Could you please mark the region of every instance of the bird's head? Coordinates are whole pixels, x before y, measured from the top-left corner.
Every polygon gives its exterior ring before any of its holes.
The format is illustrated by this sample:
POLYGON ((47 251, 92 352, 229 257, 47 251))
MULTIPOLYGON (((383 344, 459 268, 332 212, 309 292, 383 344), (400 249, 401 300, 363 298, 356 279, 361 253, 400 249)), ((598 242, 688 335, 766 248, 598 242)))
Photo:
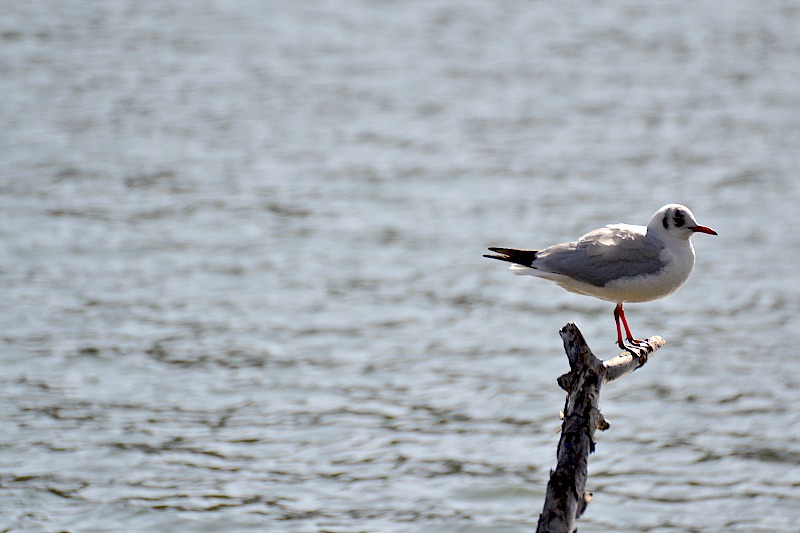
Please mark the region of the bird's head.
POLYGON ((709 227, 698 224, 693 214, 689 208, 683 205, 677 204, 668 204, 661 208, 653 217, 648 225, 649 229, 661 234, 665 234, 678 239, 687 240, 696 233, 704 233, 717 236, 717 232, 709 227))

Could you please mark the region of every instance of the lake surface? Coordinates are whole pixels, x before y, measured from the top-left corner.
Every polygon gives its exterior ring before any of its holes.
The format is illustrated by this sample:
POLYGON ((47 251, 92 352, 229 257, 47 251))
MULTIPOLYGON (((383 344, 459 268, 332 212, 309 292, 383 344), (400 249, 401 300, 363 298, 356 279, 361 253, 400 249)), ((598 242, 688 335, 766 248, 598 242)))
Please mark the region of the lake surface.
POLYGON ((557 330, 575 320, 600 358, 616 356, 612 304, 570 294, 542 280, 517 277, 481 255, 487 246, 538 247, 569 240, 609 222, 645 223, 663 203, 683 202, 720 237, 696 236, 696 272, 683 290, 662 301, 628 306, 628 318, 637 336, 662 335, 668 342, 642 370, 604 389, 600 405, 613 427, 599 437, 587 487, 596 494, 580 524, 580 532, 800 532, 800 285, 796 278, 800 261, 800 5, 787 1, 701 1, 689 3, 468 1, 107 1, 6 2, 0 13, 0 358, 0 528, 5 531, 136 532, 526 532, 535 529, 555 451, 563 394, 554 380, 568 368, 557 330))

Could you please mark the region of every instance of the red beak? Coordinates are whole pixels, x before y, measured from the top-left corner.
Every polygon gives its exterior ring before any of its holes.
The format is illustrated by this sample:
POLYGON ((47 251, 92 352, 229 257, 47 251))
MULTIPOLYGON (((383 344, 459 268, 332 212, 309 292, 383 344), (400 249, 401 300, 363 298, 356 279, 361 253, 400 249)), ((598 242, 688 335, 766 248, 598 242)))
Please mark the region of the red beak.
POLYGON ((718 235, 716 231, 709 227, 705 226, 698 225, 698 226, 688 228, 695 232, 699 232, 708 234, 713 235, 718 235))

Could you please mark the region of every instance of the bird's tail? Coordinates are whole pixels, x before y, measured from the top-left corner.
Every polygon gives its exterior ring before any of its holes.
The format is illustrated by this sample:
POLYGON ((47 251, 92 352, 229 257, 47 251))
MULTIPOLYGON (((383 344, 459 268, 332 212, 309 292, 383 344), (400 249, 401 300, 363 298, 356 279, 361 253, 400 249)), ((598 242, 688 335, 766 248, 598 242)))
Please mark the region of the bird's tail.
POLYGON ((483 257, 501 260, 509 262, 526 267, 531 267, 536 258, 537 250, 523 250, 506 248, 490 247, 489 250, 497 254, 492 255, 488 254, 483 256, 483 257))

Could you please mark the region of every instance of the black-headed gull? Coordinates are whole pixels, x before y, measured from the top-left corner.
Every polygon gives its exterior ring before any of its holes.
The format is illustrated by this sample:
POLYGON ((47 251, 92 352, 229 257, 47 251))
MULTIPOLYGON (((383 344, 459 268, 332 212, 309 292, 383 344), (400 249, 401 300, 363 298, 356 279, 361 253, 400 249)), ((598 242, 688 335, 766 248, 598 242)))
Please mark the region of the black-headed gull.
POLYGON ((625 350, 620 323, 624 327, 627 341, 635 345, 644 342, 633 338, 622 307, 625 302, 643 302, 658 299, 673 293, 687 281, 694 267, 695 255, 690 239, 697 232, 718 235, 713 229, 698 224, 691 210, 681 204, 668 204, 655 213, 647 226, 614 224, 587 233, 576 242, 557 244, 541 250, 527 250, 491 247, 491 251, 497 254, 483 256, 515 263, 510 267, 514 274, 534 276, 550 280, 571 292, 593 296, 617 304, 614 311, 617 333, 617 344, 625 350))

